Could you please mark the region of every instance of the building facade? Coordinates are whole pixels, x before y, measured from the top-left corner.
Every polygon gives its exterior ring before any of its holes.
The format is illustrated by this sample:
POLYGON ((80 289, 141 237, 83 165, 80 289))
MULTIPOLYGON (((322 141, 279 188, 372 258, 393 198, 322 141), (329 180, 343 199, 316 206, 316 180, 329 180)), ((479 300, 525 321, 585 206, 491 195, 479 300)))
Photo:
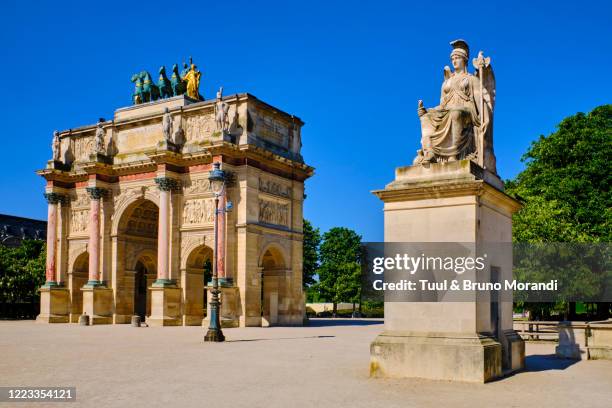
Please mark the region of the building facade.
POLYGON ((0 245, 15 247, 20 245, 22 240, 26 239, 33 240, 44 240, 46 233, 46 222, 39 220, 15 216, 10 215, 0 214, 0 245))
POLYGON ((132 315, 140 315, 151 325, 202 325, 206 305, 204 269, 213 260, 214 198, 207 178, 213 162, 218 162, 228 177, 226 190, 220 199, 222 207, 233 202, 233 210, 219 216, 219 235, 216 260, 221 290, 221 317, 223 326, 302 325, 305 305, 302 284, 302 233, 304 181, 313 174, 313 169, 305 164, 300 153, 302 121, 267 104, 248 94, 238 94, 215 100, 197 101, 183 95, 119 109, 112 120, 57 133, 54 137, 54 156, 45 169, 38 172, 47 182, 45 195, 48 201, 47 260, 47 282, 41 289, 41 312, 37 320, 44 322, 77 322, 81 314, 88 314, 90 324, 130 323, 132 315))

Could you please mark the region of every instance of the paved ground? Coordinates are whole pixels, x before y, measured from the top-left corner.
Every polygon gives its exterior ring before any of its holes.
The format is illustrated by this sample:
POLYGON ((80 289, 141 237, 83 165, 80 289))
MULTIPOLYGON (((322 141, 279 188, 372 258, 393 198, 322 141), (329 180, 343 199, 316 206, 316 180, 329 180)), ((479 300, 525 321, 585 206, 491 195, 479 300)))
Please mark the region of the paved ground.
MULTIPOLYGON (((220 344, 202 343, 203 329, 195 327, 157 328, 133 328, 128 325, 84 327, 76 325, 40 325, 30 321, 14 322, 0 320, 0 386, 76 386, 78 402, 70 407, 249 407, 326 407, 376 408, 385 407, 612 407, 612 361, 582 361, 574 364, 548 356, 555 351, 552 345, 527 344, 527 370, 506 379, 483 385, 421 380, 368 379, 369 343, 382 328, 379 321, 317 320, 309 328, 254 328, 225 330, 228 342, 220 344)), ((58 404, 0 404, 0 406, 62 406, 58 404)))

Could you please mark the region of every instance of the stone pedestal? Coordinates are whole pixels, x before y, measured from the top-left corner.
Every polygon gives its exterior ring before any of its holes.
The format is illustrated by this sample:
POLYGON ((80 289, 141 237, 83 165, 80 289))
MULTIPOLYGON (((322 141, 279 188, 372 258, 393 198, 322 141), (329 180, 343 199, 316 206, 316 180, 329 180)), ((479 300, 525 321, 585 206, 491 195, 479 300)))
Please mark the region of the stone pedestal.
MULTIPOLYGON (((239 288, 234 286, 219 286, 220 294, 220 299, 221 305, 220 316, 221 328, 230 328, 239 327, 239 312, 240 308, 239 295, 239 288)), ((211 314, 209 299, 207 299, 207 316, 202 320, 202 324, 205 328, 209 326, 209 318, 211 314)), ((213 288, 209 286, 209 289, 213 288)))
POLYGON ((113 289, 102 286, 90 285, 84 285, 81 290, 83 295, 83 313, 89 316, 89 325, 106 324, 112 324, 113 320, 113 289))
POLYGON ((181 289, 174 286, 155 286, 155 284, 150 288, 149 288, 151 296, 151 315, 146 318, 146 323, 150 326, 177 326, 182 324, 181 311, 181 289))
POLYGON ((601 359, 612 360, 612 322, 607 322, 605 323, 594 323, 590 324, 588 342, 588 359, 601 359))
POLYGON ((40 313, 37 317, 37 322, 44 323, 69 323, 70 305, 70 294, 67 288, 59 286, 44 286, 40 288, 40 313))
MULTIPOLYGON (((512 326, 512 302, 504 301, 494 304, 498 319, 493 318, 491 302, 474 301, 450 302, 385 302, 385 331, 377 337, 371 345, 370 372, 372 376, 393 377, 408 377, 475 382, 485 382, 524 367, 524 344, 512 326)), ((385 218, 385 242, 410 243, 471 243, 477 248, 488 243, 512 243, 512 215, 521 205, 503 192, 503 184, 497 176, 484 170, 469 160, 396 168, 396 179, 383 190, 373 192, 384 202, 385 218)), ((500 281, 512 278, 512 254, 509 245, 507 250, 488 255, 489 269, 485 276, 491 276, 494 267, 500 281)))
POLYGON ((385 331, 376 338, 371 345, 371 352, 370 375, 376 377, 411 377, 471 382, 484 382, 502 376, 502 348, 500 343, 490 337, 467 333, 445 333, 385 331))

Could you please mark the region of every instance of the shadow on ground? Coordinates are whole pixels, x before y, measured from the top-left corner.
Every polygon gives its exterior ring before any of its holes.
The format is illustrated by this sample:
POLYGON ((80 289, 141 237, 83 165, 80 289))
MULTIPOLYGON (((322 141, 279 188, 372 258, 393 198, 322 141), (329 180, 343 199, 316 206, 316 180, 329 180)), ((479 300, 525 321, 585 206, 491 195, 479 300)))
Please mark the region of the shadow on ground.
POLYGON ((341 326, 359 326, 380 325, 384 324, 382 319, 351 319, 335 318, 337 319, 329 318, 310 318, 308 325, 312 327, 318 327, 341 326))
POLYGON ((329 335, 318 335, 320 336, 316 336, 294 337, 288 337, 268 338, 246 339, 230 340, 226 340, 226 342, 243 342, 264 341, 287 340, 303 339, 326 338, 334 338, 337 336, 329 335))
POLYGON ((526 356, 525 361, 525 372, 536 372, 552 370, 564 370, 570 366, 578 362, 580 360, 565 359, 557 357, 555 354, 549 354, 545 355, 532 355, 526 356))

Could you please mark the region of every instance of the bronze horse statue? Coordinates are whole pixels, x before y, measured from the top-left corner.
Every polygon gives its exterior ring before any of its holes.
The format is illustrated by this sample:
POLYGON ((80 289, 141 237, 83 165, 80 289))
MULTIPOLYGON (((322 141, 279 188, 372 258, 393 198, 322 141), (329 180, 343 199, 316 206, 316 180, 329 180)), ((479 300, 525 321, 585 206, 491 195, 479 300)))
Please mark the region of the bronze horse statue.
POLYGON ((140 74, 142 81, 142 85, 143 93, 144 97, 143 102, 147 102, 154 101, 159 99, 160 93, 159 88, 155 85, 149 72, 143 70, 140 74))
POLYGON ((134 74, 131 79, 132 80, 130 81, 135 83, 135 90, 132 96, 134 105, 135 104, 140 104, 144 102, 144 97, 142 85, 142 81, 140 75, 141 74, 134 74))
POLYGON ((165 66, 161 66, 159 70, 159 75, 160 73, 158 84, 157 84, 161 98, 167 98, 173 96, 173 88, 171 83, 169 79, 167 78, 166 73, 165 66))
POLYGON ((179 73, 177 64, 173 64, 172 69, 172 75, 170 81, 173 94, 176 96, 184 94, 186 91, 186 84, 182 77, 179 73))

